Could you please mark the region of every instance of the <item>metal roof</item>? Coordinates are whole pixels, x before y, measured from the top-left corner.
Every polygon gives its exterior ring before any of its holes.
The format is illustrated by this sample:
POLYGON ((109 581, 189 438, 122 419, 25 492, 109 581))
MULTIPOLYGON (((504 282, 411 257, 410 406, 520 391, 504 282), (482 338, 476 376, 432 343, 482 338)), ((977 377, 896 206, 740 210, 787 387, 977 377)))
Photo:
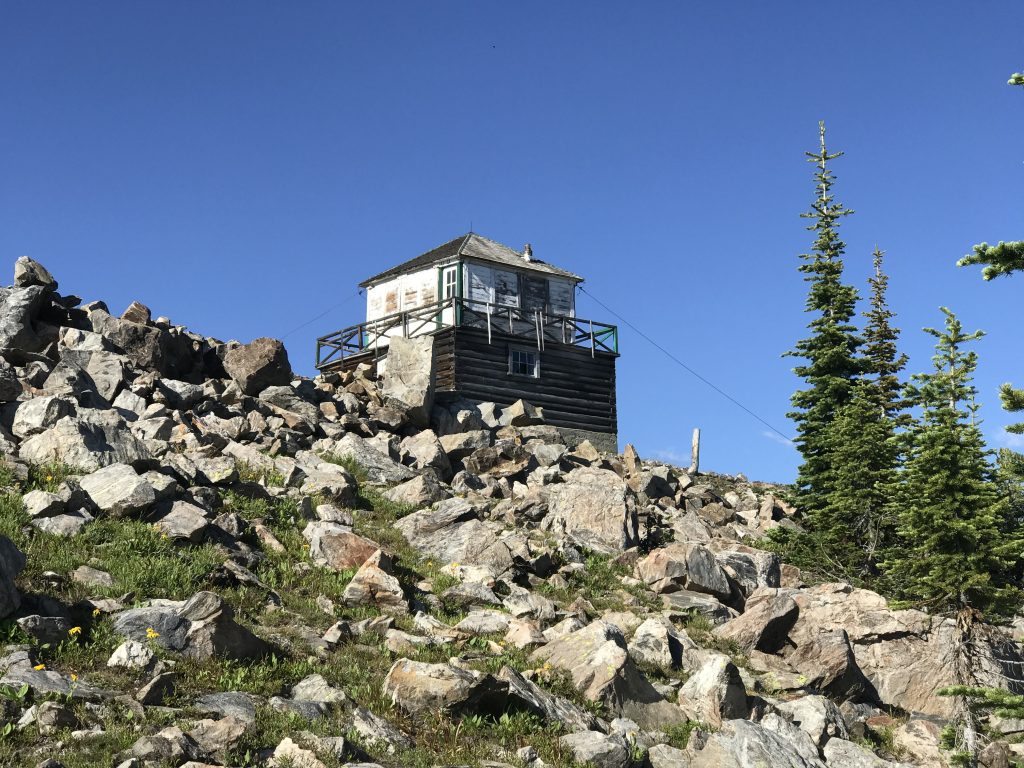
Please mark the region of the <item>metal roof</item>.
POLYGON ((360 283, 360 287, 366 287, 397 275, 434 264, 464 258, 490 262, 517 269, 543 273, 561 277, 582 283, 582 277, 533 258, 529 261, 525 260, 520 252, 482 236, 472 232, 460 236, 427 252, 367 279, 360 283))

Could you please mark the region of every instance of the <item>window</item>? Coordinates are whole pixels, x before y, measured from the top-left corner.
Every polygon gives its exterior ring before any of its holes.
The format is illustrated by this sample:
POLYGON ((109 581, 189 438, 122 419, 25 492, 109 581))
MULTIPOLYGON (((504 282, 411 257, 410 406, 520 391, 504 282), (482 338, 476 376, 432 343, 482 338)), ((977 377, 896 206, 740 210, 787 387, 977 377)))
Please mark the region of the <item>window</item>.
POLYGON ((443 286, 442 289, 442 297, 445 299, 455 297, 457 293, 457 267, 451 267, 443 270, 442 277, 443 286))
POLYGON ((539 377, 539 361, 537 351, 532 349, 522 348, 510 348, 509 357, 509 374, 514 375, 534 377, 539 377))

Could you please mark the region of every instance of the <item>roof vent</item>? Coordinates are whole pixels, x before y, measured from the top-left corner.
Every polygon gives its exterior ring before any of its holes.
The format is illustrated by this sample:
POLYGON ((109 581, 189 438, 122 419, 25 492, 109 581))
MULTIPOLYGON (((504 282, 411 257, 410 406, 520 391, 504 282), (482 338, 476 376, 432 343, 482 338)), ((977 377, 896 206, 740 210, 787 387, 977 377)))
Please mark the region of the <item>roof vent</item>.
POLYGON ((524 246, 523 253, 523 258, 526 262, 530 262, 532 259, 532 246, 528 243, 524 246))

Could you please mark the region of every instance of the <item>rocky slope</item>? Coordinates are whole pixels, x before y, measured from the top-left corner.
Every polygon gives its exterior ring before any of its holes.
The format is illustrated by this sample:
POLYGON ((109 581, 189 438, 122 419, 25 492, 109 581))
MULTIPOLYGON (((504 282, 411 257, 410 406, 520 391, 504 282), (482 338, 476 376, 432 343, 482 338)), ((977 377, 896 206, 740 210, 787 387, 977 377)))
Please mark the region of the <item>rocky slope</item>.
MULTIPOLYGON (((871 767, 943 765, 937 738, 950 703, 935 692, 949 682, 949 622, 913 610, 893 611, 879 595, 842 584, 812 584, 758 545, 771 527, 799 524, 769 485, 644 462, 629 446, 622 456, 602 455, 587 443, 570 448, 530 405, 432 407, 426 380, 416 375, 417 345, 397 343, 393 371, 381 382, 366 369, 308 379, 293 376, 282 344, 266 338, 243 345, 193 335, 135 302, 118 318, 104 304, 62 295, 44 267, 24 257, 15 265, 14 286, 0 290, 0 633, 0 764, 7 766, 173 766, 506 765, 871 767)), ((992 651, 991 683, 998 683, 1016 660, 1009 638, 992 651)), ((985 766, 1004 766, 1019 748, 994 739, 985 752, 985 766)), ((996 729, 1010 736, 1024 725, 997 721, 996 729)))

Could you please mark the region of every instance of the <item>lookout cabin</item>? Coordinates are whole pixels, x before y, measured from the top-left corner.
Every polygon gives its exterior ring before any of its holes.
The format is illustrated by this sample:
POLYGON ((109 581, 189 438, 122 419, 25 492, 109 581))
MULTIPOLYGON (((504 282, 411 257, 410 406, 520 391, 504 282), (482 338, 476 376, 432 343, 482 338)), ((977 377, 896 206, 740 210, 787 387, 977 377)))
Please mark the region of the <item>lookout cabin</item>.
POLYGON ((529 244, 520 252, 475 233, 468 233, 363 281, 359 286, 367 291, 366 321, 318 338, 316 366, 321 371, 346 370, 367 362, 383 373, 391 338, 432 335, 435 397, 438 403, 463 399, 478 403, 491 401, 504 408, 520 398, 543 409, 545 422, 560 429, 571 444, 586 438, 603 449, 617 450, 617 423, 615 393, 615 360, 619 356, 617 326, 576 317, 576 289, 583 277, 534 258, 529 244))

